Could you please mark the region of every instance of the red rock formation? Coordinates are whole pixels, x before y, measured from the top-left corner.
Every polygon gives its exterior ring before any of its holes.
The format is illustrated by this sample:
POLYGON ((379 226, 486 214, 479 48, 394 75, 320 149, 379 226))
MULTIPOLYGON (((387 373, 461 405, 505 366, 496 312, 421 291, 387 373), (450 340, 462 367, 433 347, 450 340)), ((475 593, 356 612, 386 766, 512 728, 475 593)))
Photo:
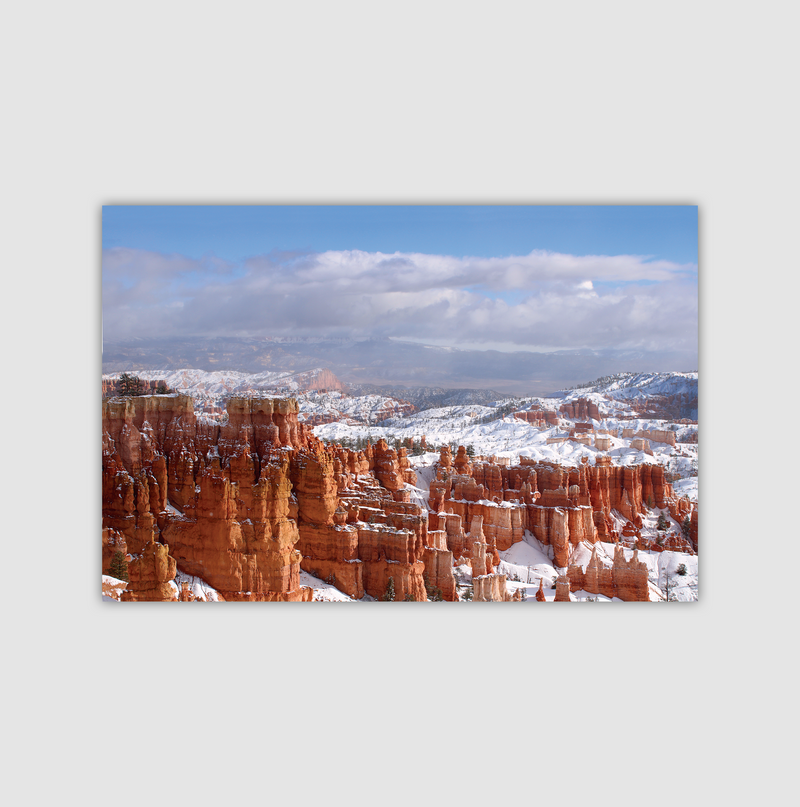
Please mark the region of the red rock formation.
POLYGON ((641 430, 635 434, 635 438, 643 438, 655 442, 664 443, 673 446, 677 445, 676 444, 675 432, 670 430, 652 430, 641 430))
POLYGON ((181 585, 179 594, 178 595, 178 601, 185 602, 189 602, 196 601, 196 598, 192 592, 190 588, 190 584, 187 582, 183 582, 181 585))
POLYGON ((555 602, 567 602, 571 601, 570 594, 570 585, 569 578, 565 575, 558 575, 556 582, 556 591, 555 602))
POLYGON ((529 410, 514 413, 514 417, 518 419, 532 424, 540 428, 545 428, 558 425, 558 413, 553 410, 547 410, 535 408, 529 410))
POLYGON ((584 590, 592 594, 602 594, 610 598, 616 597, 625 601, 650 601, 647 564, 638 560, 638 550, 633 549, 633 556, 630 561, 626 561, 623 547, 618 544, 615 548, 613 563, 609 564, 601 561, 597 551, 597 545, 594 545, 590 559, 585 568, 577 565, 570 565, 567 572, 571 590, 584 590))
MULTIPOLYGON (((650 511, 645 502, 667 509, 680 520, 693 511, 692 503, 688 499, 676 497, 661 465, 615 466, 609 456, 596 455, 594 467, 585 460, 579 467, 563 467, 551 462, 539 462, 522 458, 519 465, 498 465, 491 462, 477 461, 469 469, 464 453, 450 463, 448 449, 443 449, 436 480, 431 483, 429 505, 433 510, 459 516, 460 523, 467 524, 476 516, 481 516, 484 539, 498 551, 506 550, 529 530, 541 543, 554 547, 554 564, 562 568, 567 566, 574 547, 583 542, 620 541, 611 515, 614 510, 628 522, 621 539, 629 546, 637 545, 643 524, 642 515, 650 511)), ((470 554, 457 530, 448 531, 448 546, 457 558, 470 554)), ((680 542, 673 540, 672 545, 677 549, 680 542)), ((688 545, 682 544, 681 551, 689 550, 688 545)))
MULTIPOLYGON (((445 593, 455 593, 455 579, 449 584, 446 580, 448 573, 451 578, 452 556, 444 546, 443 552, 426 550, 427 536, 427 517, 418 506, 408 501, 405 490, 390 490, 380 485, 374 477, 351 478, 349 487, 339 492, 338 506, 328 523, 299 521, 300 539, 297 546, 303 555, 302 568, 325 580, 330 580, 348 595, 358 599, 366 594, 379 599, 384 595, 390 576, 393 580, 396 599, 426 600, 425 575, 435 578, 445 593)), ((391 464, 395 463, 387 449, 376 447, 376 461, 379 465, 387 455, 391 464)), ((391 483, 397 483, 397 469, 381 475, 391 483)))
POLYGON ((518 589, 513 595, 508 592, 506 581, 506 576, 502 574, 488 574, 483 576, 473 577, 473 601, 478 602, 506 602, 514 600, 517 601, 521 599, 521 594, 518 589))
POLYGON ((535 596, 536 601, 542 602, 546 601, 546 597, 543 590, 543 578, 540 578, 540 584, 535 596))
POLYGON ((203 578, 226 599, 310 599, 312 591, 299 589, 299 553, 293 548, 299 537, 296 523, 290 516, 295 492, 288 477, 290 452, 318 450, 319 443, 298 424, 296 402, 232 398, 228 405, 229 420, 222 426, 196 419, 190 397, 177 395, 110 399, 103 404, 103 526, 121 532, 131 553, 140 554, 155 539, 170 544, 173 556, 183 571, 203 578))
POLYGON ((457 601, 456 581, 453 572, 453 554, 450 550, 425 546, 423 557, 425 570, 424 575, 428 584, 441 590, 443 599, 447 601, 457 601))
POLYGON ((472 542, 472 552, 470 560, 470 564, 472 569, 473 577, 476 577, 493 574, 493 570, 491 562, 491 558, 487 553, 487 544, 478 540, 472 542))
POLYGON ((143 550, 142 554, 134 557, 128 568, 129 579, 127 588, 122 594, 122 601, 177 601, 177 592, 173 582, 176 571, 176 560, 169 555, 169 547, 162 544, 151 541, 143 550))
POLYGON ((690 542, 685 539, 674 532, 669 533, 654 540, 642 537, 638 537, 635 546, 639 549, 659 552, 666 551, 673 551, 694 554, 694 550, 690 542))
POLYGON ((565 403, 559 408, 559 412, 568 418, 583 421, 591 419, 599 420, 601 418, 597 404, 584 398, 579 398, 577 400, 565 403))
POLYGON ((466 450, 465 446, 458 446, 457 454, 453 462, 454 469, 457 474, 471 474, 472 470, 471 462, 466 450))
MULTIPOLYGON (((404 468, 401 467, 397 451, 389 448, 385 440, 381 439, 377 443, 374 450, 374 472, 376 477, 385 488, 392 491, 404 489, 405 485, 404 468)), ((401 450, 405 459, 405 448, 401 450)))

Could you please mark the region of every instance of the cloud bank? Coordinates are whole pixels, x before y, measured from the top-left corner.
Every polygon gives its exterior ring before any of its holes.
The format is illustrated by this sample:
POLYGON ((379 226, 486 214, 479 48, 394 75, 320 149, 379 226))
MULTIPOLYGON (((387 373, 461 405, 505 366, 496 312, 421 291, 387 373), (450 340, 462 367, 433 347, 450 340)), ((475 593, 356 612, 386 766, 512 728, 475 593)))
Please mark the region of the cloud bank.
POLYGON ((116 247, 103 253, 103 326, 106 339, 123 339, 141 336, 241 336, 392 337, 441 344, 552 350, 590 347, 595 349, 698 350, 698 298, 697 267, 635 255, 583 256, 535 251, 528 255, 489 258, 407 253, 384 254, 353 250, 316 253, 271 253, 235 263, 212 257, 200 259, 116 247))

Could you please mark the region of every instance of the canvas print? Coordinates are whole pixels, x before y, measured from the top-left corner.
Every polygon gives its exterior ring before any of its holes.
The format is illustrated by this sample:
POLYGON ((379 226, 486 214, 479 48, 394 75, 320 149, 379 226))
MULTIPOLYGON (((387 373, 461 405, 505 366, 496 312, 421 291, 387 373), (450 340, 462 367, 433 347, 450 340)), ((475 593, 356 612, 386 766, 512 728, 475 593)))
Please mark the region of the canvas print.
POLYGON ((672 603, 698 600, 698 291, 697 208, 692 206, 413 206, 403 205, 237 206, 104 206, 102 210, 102 597, 107 602, 438 602, 461 603, 633 602, 672 603))

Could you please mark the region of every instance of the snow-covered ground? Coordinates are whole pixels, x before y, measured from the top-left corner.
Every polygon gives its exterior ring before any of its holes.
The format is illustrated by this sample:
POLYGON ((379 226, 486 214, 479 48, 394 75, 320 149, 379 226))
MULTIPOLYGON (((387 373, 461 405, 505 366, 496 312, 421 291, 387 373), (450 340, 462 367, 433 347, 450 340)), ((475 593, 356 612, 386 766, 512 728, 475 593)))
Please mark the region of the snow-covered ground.
POLYGON ((305 392, 297 395, 301 419, 310 416, 335 417, 336 419, 347 420, 363 423, 376 423, 384 420, 403 404, 393 398, 375 394, 352 396, 336 391, 329 392, 305 392))
MULTIPOLYGON (((543 546, 527 530, 523 540, 512 545, 508 550, 500 552, 501 562, 496 571, 507 576, 508 586, 511 591, 522 588, 524 599, 534 599, 542 579, 545 599, 552 602, 555 598, 555 584, 559 571, 553 564, 551 547, 543 546)), ((670 599, 676 601, 697 601, 698 571, 697 556, 684 553, 667 551, 661 552, 638 550, 638 559, 647 565, 652 601, 666 600, 664 593, 669 583, 670 599)), ((598 557, 609 565, 613 562, 615 547, 614 543, 598 543, 597 547, 598 557)), ((571 561, 585 567, 591 557, 591 549, 586 545, 578 545, 571 561)), ((571 593, 571 598, 577 600, 612 601, 602 594, 591 594, 579 591, 571 593)), ((626 560, 632 559, 634 550, 623 547, 626 560)))
MULTIPOLYGON (((475 455, 506 457, 516 463, 520 456, 540 461, 551 461, 576 468, 585 456, 592 465, 597 454, 610 456, 615 465, 660 464, 679 478, 697 473, 698 447, 697 443, 680 443, 676 446, 650 441, 652 455, 631 447, 631 439, 612 436, 623 428, 666 430, 670 423, 663 420, 619 421, 609 418, 598 422, 598 428, 608 428, 613 434, 609 437, 610 449, 606 452, 570 439, 548 443, 551 439, 568 436, 568 425, 542 429, 510 416, 484 423, 478 422, 488 407, 449 407, 444 409, 430 410, 402 418, 393 418, 390 425, 368 425, 337 422, 315 426, 314 435, 326 442, 354 441, 365 438, 373 443, 382 438, 393 442, 413 438, 417 443, 423 434, 428 446, 457 445, 472 446, 475 455), (454 410, 449 418, 446 410, 454 410)), ((697 476, 687 488, 697 494, 697 476)))
POLYGON ((587 397, 591 394, 603 394, 618 400, 635 399, 643 396, 684 394, 689 395, 697 395, 698 383, 698 372, 677 372, 663 373, 649 372, 647 373, 623 373, 593 382, 585 386, 565 391, 565 399, 587 397))
POLYGON ((201 578, 186 574, 178 570, 174 580, 171 584, 177 594, 180 592, 182 583, 187 582, 190 590, 197 600, 194 601, 215 602, 220 602, 217 591, 201 578))

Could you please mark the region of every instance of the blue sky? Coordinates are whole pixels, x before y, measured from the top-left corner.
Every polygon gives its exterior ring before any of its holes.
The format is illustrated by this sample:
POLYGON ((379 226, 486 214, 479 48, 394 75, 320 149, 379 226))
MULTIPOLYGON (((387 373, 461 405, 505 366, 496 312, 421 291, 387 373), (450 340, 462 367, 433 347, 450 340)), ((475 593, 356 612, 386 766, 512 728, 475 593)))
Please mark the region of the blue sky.
POLYGON ((439 345, 508 350, 610 349, 689 352, 688 367, 697 351, 697 208, 692 206, 448 206, 118 207, 103 208, 103 322, 106 338, 149 336, 240 336, 391 337, 439 345))
POLYGON ((197 259, 210 254, 233 261, 274 251, 298 251, 357 250, 388 253, 405 252, 484 257, 526 255, 535 249, 578 255, 646 255, 679 263, 697 263, 697 206, 273 206, 106 206, 103 210, 103 248, 124 247, 166 253, 176 253, 197 259))

